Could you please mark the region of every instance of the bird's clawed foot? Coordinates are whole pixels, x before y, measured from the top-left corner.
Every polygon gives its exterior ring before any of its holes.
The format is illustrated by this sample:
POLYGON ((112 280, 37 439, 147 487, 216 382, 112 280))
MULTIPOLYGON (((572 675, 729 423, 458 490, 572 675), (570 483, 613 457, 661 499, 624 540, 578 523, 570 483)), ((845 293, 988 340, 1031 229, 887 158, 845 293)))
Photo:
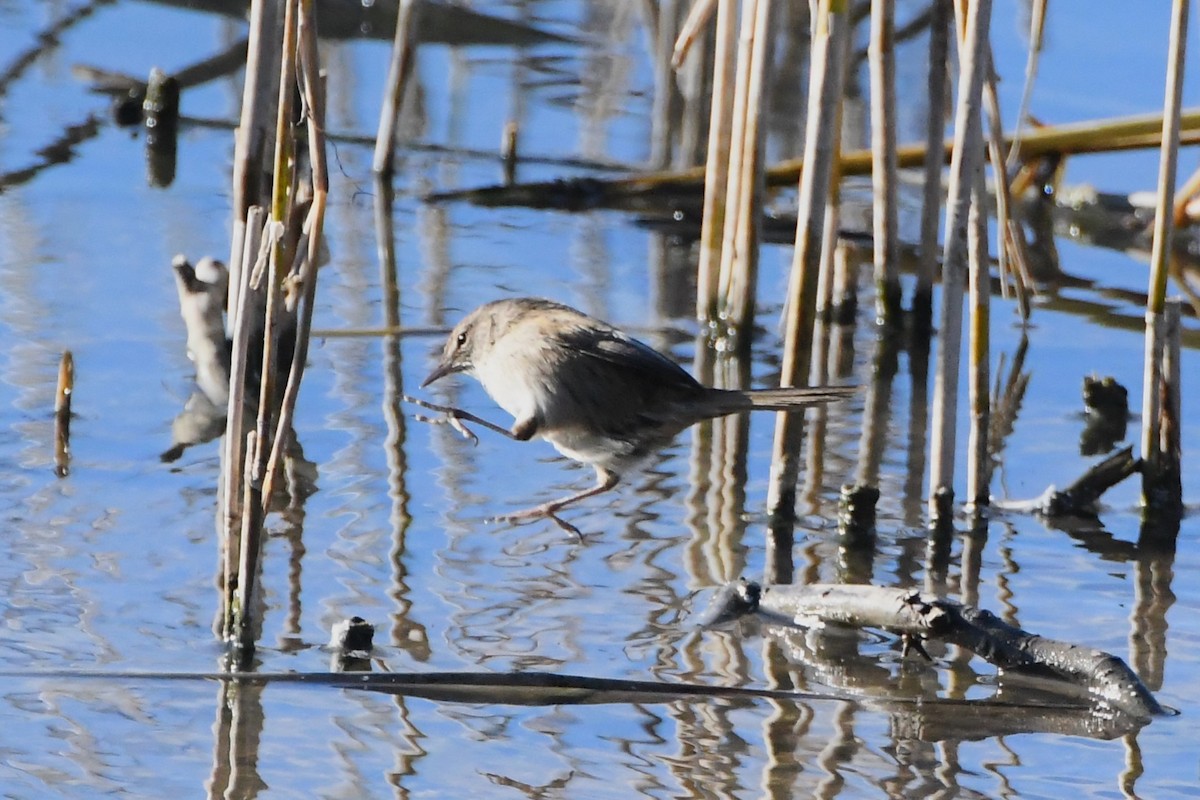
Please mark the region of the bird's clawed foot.
POLYGON ((584 537, 581 531, 575 526, 560 517, 557 513, 565 504, 557 500, 534 507, 511 513, 496 516, 489 519, 490 522, 505 522, 518 523, 538 519, 546 518, 551 520, 562 530, 577 537, 582 541, 584 537))
POLYGON ((478 436, 466 426, 464 422, 470 422, 500 433, 512 438, 511 432, 501 426, 481 418, 469 412, 454 407, 435 404, 421 399, 405 395, 402 399, 407 402, 432 411, 438 412, 442 416, 436 417, 419 414, 414 415, 415 420, 437 425, 447 424, 475 445, 479 443, 478 436))

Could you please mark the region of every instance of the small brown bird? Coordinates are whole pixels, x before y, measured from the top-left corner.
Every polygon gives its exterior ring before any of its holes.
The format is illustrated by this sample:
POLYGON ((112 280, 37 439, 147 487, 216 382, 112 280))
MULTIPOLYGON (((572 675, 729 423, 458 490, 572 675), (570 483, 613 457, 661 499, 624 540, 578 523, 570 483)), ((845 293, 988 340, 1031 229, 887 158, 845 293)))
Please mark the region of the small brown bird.
POLYGON ((439 422, 447 422, 474 439, 461 422, 470 421, 522 441, 541 436, 568 458, 593 466, 598 477, 595 487, 499 518, 509 521, 546 516, 569 528, 556 515, 563 507, 612 489, 626 470, 669 443, 683 429, 703 420, 749 410, 791 411, 852 396, 854 387, 781 388, 744 391, 707 388, 663 354, 606 323, 567 306, 541 298, 513 298, 482 304, 452 329, 438 363, 421 386, 458 372, 475 376, 492 399, 515 418, 509 431, 461 410, 407 398, 422 406, 446 414, 439 422))

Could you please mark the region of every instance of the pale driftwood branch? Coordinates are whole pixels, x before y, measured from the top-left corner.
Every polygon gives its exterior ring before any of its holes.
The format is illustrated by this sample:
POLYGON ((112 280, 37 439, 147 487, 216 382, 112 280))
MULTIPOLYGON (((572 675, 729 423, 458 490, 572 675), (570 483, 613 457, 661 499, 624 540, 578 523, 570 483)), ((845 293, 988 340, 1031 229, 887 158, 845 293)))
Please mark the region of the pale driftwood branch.
POLYGON ((1166 713, 1150 692, 1123 660, 1104 651, 1042 637, 1009 625, 987 611, 909 589, 856 585, 815 584, 807 586, 775 585, 761 586, 752 582, 742 581, 726 585, 715 597, 702 622, 710 624, 753 613, 772 623, 805 628, 833 625, 876 628, 908 636, 937 639, 966 648, 1005 671, 1033 677, 1056 679, 1122 712, 1145 718, 1166 713))

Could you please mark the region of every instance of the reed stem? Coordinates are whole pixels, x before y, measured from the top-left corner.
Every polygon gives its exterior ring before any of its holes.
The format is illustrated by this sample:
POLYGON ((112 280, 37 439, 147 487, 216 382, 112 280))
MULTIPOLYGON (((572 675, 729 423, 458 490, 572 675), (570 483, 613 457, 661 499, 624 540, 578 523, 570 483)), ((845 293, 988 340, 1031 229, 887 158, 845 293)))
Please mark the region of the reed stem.
POLYGON ((1178 402, 1179 384, 1162 370, 1167 350, 1165 332, 1168 326, 1164 316, 1167 282, 1169 276, 1174 215, 1173 202, 1177 167, 1183 81, 1190 0, 1174 0, 1168 54, 1156 208, 1146 313, 1146 334, 1142 413, 1143 501, 1150 508, 1161 508, 1182 503, 1179 494, 1178 402))
MULTIPOLYGON (((823 246, 834 246, 823 239, 827 208, 840 142, 840 111, 850 28, 848 14, 838 0, 820 0, 813 24, 811 68, 804 156, 807 167, 800 175, 796 240, 789 278, 781 386, 805 386, 811 370, 812 339, 823 246)), ((803 438, 803 415, 782 413, 777 417, 767 504, 770 528, 791 531, 794 520, 800 446, 803 438)))
POLYGON ((899 239, 898 230, 897 192, 898 176, 897 169, 896 102, 895 81, 896 61, 894 47, 894 0, 874 0, 871 4, 869 67, 871 91, 871 140, 872 160, 874 267, 876 294, 876 316, 881 323, 897 325, 901 312, 901 291, 898 270, 899 239))
POLYGON ((697 319, 715 320, 718 312, 718 289, 727 201, 728 174, 732 147, 732 117, 735 73, 733 56, 737 40, 736 21, 731 2, 717 2, 715 46, 708 146, 706 160, 702 222, 697 279, 697 319))
POLYGON ((939 328, 940 336, 934 391, 931 448, 929 514, 934 521, 952 504, 957 420, 957 395, 962 331, 963 295, 968 263, 968 213, 976 171, 982 169, 983 141, 981 99, 987 63, 987 34, 991 10, 991 0, 971 0, 967 7, 964 23, 965 35, 961 52, 959 88, 956 104, 955 137, 950 169, 943 256, 942 303, 939 328))

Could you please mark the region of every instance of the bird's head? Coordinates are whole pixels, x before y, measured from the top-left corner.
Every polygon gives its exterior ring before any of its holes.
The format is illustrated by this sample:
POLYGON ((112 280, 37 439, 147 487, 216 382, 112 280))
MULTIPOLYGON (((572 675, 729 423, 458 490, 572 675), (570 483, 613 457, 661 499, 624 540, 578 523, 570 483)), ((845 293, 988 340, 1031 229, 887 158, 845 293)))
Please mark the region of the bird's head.
POLYGON ((476 344, 475 340, 478 329, 477 315, 473 313, 458 323, 451 331, 443 347, 438 363, 425 379, 421 385, 425 387, 437 380, 450 374, 473 371, 475 364, 476 344))
POLYGON ((535 298, 515 298, 491 302, 478 307, 454 327, 447 338, 437 365, 423 382, 422 388, 449 374, 460 373, 475 374, 476 368, 483 363, 497 341, 507 333, 517 321, 541 307, 552 305, 535 298))

